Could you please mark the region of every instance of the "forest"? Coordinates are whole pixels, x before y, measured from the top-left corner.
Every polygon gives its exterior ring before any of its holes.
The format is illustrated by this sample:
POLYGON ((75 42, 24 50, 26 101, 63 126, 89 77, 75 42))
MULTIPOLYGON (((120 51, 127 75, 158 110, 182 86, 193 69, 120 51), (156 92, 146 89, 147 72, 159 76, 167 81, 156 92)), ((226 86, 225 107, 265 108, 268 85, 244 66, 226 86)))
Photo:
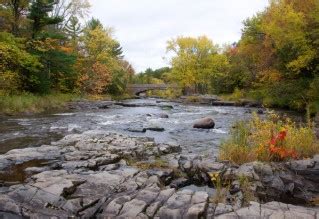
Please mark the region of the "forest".
POLYGON ((122 49, 119 42, 114 38, 112 28, 104 27, 98 19, 92 18, 88 20, 90 5, 88 0, 38 0, 34 1, 26 0, 0 0, 0 12, 1 16, 0 25, 1 29, 0 38, 0 90, 2 95, 10 95, 25 92, 40 94, 48 94, 54 92, 99 94, 106 93, 119 94, 124 92, 126 83, 134 73, 132 66, 123 58, 122 49))
POLYGON ((319 103, 319 4, 317 0, 272 0, 266 9, 243 21, 242 34, 240 41, 225 45, 219 45, 205 35, 197 37, 181 36, 167 41, 167 53, 169 57, 169 67, 153 70, 149 69, 136 75, 131 64, 125 60, 121 45, 115 38, 113 28, 105 27, 97 18, 90 18, 90 4, 88 0, 0 0, 0 93, 1 97, 25 94, 45 95, 55 93, 65 93, 99 95, 103 94, 122 95, 126 93, 126 88, 129 83, 162 83, 179 84, 181 94, 219 94, 231 99, 245 98, 261 101, 264 106, 286 108, 303 111, 307 108, 312 112, 317 112, 319 103))

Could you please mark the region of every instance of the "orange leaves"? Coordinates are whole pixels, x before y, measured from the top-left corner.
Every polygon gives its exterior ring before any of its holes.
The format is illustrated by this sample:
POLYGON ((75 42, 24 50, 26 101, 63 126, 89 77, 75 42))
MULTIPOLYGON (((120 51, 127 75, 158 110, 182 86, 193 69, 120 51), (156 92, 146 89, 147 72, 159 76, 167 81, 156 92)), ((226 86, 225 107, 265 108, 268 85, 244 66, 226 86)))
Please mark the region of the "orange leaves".
POLYGON ((93 63, 92 65, 82 60, 84 62, 78 63, 82 72, 82 73, 78 81, 82 89, 86 92, 92 94, 100 94, 104 92, 106 87, 110 82, 112 78, 112 76, 108 68, 105 64, 98 62, 93 63))
POLYGON ((59 48, 62 52, 70 54, 75 51, 74 50, 72 47, 64 46, 60 46, 60 48, 59 48))
POLYGON ((277 134, 277 136, 272 137, 271 141, 269 143, 269 151, 271 156, 276 160, 284 160, 288 158, 291 158, 296 159, 298 156, 297 152, 294 150, 290 150, 285 147, 283 147, 287 134, 287 130, 283 129, 277 134))

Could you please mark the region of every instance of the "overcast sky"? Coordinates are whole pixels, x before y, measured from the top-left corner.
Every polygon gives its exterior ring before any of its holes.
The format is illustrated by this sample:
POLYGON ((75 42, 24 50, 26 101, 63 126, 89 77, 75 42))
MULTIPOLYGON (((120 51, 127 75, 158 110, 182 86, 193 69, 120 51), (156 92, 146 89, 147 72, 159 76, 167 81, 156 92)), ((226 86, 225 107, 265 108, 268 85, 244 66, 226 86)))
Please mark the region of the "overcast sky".
POLYGON ((137 72, 142 71, 149 67, 154 68, 162 67, 168 65, 168 61, 162 58, 166 56, 166 42, 169 40, 178 36, 195 36, 205 35, 212 39, 214 43, 222 44, 236 42, 240 37, 243 20, 253 15, 267 6, 269 0, 91 0, 92 6, 92 15, 96 18, 100 19, 105 26, 109 26, 115 28, 115 36, 120 42, 123 48, 124 54, 127 60, 132 63, 137 72))

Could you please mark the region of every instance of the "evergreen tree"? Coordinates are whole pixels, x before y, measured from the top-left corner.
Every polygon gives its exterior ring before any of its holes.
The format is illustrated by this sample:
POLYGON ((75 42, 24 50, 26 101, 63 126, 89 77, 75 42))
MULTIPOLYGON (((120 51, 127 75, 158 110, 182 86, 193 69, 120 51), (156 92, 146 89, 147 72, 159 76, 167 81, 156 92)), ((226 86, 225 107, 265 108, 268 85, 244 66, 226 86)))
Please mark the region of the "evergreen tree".
POLYGON ((53 9, 54 5, 58 2, 54 0, 34 0, 31 5, 30 12, 28 18, 32 20, 32 37, 33 39, 37 37, 37 36, 46 26, 50 25, 54 25, 59 23, 63 21, 61 17, 50 17, 49 14, 53 9))

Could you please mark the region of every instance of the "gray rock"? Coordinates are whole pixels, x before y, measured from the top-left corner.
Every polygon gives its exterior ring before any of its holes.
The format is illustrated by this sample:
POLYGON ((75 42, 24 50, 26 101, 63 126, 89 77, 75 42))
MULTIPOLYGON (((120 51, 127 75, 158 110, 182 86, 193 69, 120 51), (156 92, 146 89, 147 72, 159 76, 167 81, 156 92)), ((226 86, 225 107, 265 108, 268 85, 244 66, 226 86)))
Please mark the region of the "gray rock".
POLYGON ((53 146, 43 146, 36 148, 32 148, 18 149, 12 150, 3 155, 0 156, 0 170, 3 170, 11 165, 24 163, 25 162, 35 160, 53 160, 58 158, 61 156, 61 152, 60 148, 53 146))
POLYGON ((218 203, 218 204, 215 209, 214 212, 214 216, 218 216, 224 214, 229 213, 234 211, 233 207, 231 205, 227 205, 223 203, 218 203))
POLYGON ((9 197, 5 195, 1 195, 0 198, 0 212, 4 212, 11 213, 18 215, 21 215, 21 210, 17 203, 9 197))
POLYGON ((103 210, 99 217, 113 217, 117 216, 120 212, 120 211, 125 203, 130 201, 131 199, 131 197, 129 196, 121 196, 123 197, 116 198, 109 203, 103 210))
POLYGON ((207 117, 205 118, 204 118, 195 122, 193 126, 193 128, 202 129, 213 129, 215 127, 215 123, 213 119, 208 117, 207 117))
POLYGON ((147 131, 146 128, 145 128, 142 126, 138 126, 136 127, 131 127, 127 129, 126 130, 130 132, 141 133, 145 133, 147 131))
POLYGON ((166 130, 164 128, 160 127, 149 127, 145 128, 145 130, 157 132, 163 132, 166 130))
POLYGON ((233 212, 220 215, 214 218, 220 219, 237 218, 271 218, 275 219, 296 218, 309 218, 313 219, 317 217, 319 212, 319 209, 314 208, 296 207, 298 206, 289 205, 277 202, 272 202, 264 204, 260 204, 255 202, 251 202, 249 207, 239 209, 233 212))
POLYGON ((136 199, 134 199, 130 201, 125 203, 118 217, 121 218, 135 218, 141 213, 144 211, 147 205, 148 204, 144 201, 136 199))
POLYGON ((190 180, 186 178, 182 177, 184 178, 179 178, 175 180, 174 180, 170 183, 170 187, 173 188, 177 189, 180 188, 185 187, 185 186, 190 184, 190 180))
POLYGON ((150 204, 146 210, 146 212, 147 216, 152 217, 154 217, 155 214, 162 205, 172 196, 175 191, 175 189, 169 189, 165 190, 162 190, 152 204, 150 204))
POLYGON ((207 207, 207 203, 205 202, 203 203, 195 204, 190 207, 187 211, 185 215, 185 218, 195 219, 200 218, 202 218, 205 213, 206 207, 207 207))
POLYGON ((169 115, 164 113, 162 113, 158 115, 160 116, 158 117, 163 118, 169 118, 169 115))

